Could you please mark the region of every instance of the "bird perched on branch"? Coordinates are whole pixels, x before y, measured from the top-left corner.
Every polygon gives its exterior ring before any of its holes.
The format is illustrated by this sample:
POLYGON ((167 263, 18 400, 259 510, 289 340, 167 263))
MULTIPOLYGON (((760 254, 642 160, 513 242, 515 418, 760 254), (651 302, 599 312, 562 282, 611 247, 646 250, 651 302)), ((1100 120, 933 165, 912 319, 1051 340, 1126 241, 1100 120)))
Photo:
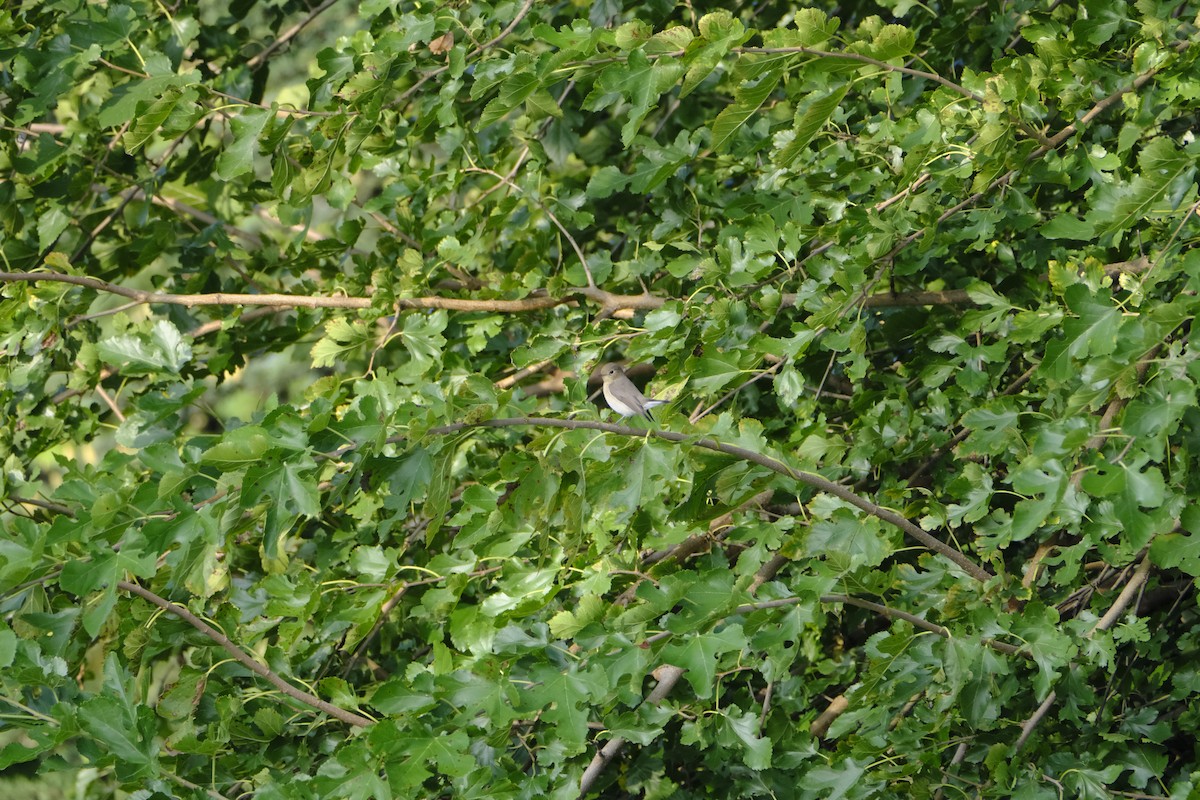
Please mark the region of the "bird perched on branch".
POLYGON ((601 370, 604 397, 608 405, 622 417, 643 416, 649 420, 654 420, 649 410, 656 406, 665 404, 666 401, 647 399, 627 376, 623 367, 617 364, 608 364, 601 370))

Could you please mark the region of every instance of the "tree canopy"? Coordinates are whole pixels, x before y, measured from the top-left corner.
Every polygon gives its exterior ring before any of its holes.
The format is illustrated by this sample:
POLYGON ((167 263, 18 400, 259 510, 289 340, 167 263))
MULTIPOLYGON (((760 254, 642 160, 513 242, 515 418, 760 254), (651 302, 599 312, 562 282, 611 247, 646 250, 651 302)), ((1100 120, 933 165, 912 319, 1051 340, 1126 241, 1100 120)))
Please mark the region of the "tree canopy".
POLYGON ((1197 212, 1200 5, 1166 0, 828 3, 520 2, 23 0, 0 9, 0 409, 0 792, 67 784, 81 797, 453 798, 601 797, 934 798, 1185 797, 1200 789, 1197 579, 1200 575, 1200 363, 1190 335, 1200 287, 1197 212), (656 422, 619 420, 596 396, 598 367, 612 361, 657 399, 656 422))

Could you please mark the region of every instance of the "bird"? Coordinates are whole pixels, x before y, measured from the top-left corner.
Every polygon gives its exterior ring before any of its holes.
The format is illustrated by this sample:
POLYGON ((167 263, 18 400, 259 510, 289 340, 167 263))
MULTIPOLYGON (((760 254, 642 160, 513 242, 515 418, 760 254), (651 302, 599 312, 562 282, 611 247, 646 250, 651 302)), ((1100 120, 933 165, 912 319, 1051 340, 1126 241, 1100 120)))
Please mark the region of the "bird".
POLYGON ((665 404, 666 401, 647 399, 627 376, 623 368, 617 364, 608 364, 601 371, 603 382, 603 395, 608 405, 622 417, 641 416, 652 421, 650 409, 656 406, 665 404))

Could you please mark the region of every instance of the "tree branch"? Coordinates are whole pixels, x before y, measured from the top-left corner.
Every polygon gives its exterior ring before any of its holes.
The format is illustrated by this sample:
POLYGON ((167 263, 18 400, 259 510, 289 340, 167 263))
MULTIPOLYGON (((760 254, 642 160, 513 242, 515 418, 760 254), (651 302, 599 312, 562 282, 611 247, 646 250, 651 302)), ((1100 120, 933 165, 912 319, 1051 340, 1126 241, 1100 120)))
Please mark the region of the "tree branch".
MULTIPOLYGON (((872 611, 890 619, 900 619, 908 622, 914 626, 945 638, 952 638, 949 629, 909 613, 869 601, 842 594, 821 595, 820 601, 824 603, 838 603, 855 606, 872 611)), ((984 645, 996 651, 1009 655, 1018 655, 1031 660, 1033 654, 1018 646, 988 638, 981 641, 984 645)))
MULTIPOLYGON (((61 282, 119 295, 144 304, 179 305, 189 307, 234 305, 288 308, 302 307, 309 308, 367 309, 372 306, 371 298, 365 297, 293 295, 268 293, 260 294, 220 293, 198 294, 161 293, 127 288, 91 277, 71 275, 49 271, 35 272, 0 272, 0 282, 61 282)), ((551 308, 576 302, 575 296, 581 296, 601 304, 602 310, 635 309, 653 309, 661 306, 666 300, 648 294, 636 295, 621 295, 593 287, 579 287, 562 296, 535 295, 515 300, 495 299, 480 300, 434 296, 397 299, 396 305, 400 310, 441 309, 464 312, 517 313, 551 308)))
MULTIPOLYGON (((983 97, 937 74, 892 64, 861 54, 849 52, 834 52, 798 46, 796 47, 768 48, 762 47, 745 47, 735 48, 731 51, 746 54, 806 54, 821 58, 844 59, 855 61, 879 67, 887 71, 896 72, 933 81, 973 101, 982 102, 983 97)), ((678 55, 682 56, 683 52, 679 50, 678 55)))
POLYGON ((69 507, 59 503, 32 498, 27 498, 14 495, 9 495, 7 499, 13 503, 29 505, 58 514, 61 514, 72 518, 76 517, 74 511, 69 507))
MULTIPOLYGON (((1086 637, 1090 638, 1097 632, 1111 628, 1128 607, 1147 579, 1151 564, 1148 552, 1139 564, 1128 582, 1110 608, 1088 633, 1086 637)), ((1056 700, 1056 691, 1052 690, 1035 711, 1022 725, 1020 734, 1013 747, 1013 753, 1021 750, 1025 743, 1056 700)), ((1067 668, 1073 668, 1072 664, 1067 668)))
MULTIPOLYGON (((510 24, 491 40, 477 47, 466 55, 468 59, 476 57, 491 48, 497 45, 511 33, 530 11, 534 0, 526 0, 510 24)), ((426 82, 448 70, 448 66, 444 65, 431 70, 420 77, 417 82, 388 104, 389 108, 400 105, 418 91, 426 82)))
MULTIPOLYGON (((896 512, 873 503, 847 488, 815 474, 797 470, 779 460, 748 449, 703 437, 662 430, 647 430, 589 420, 570 420, 534 417, 493 419, 470 423, 461 422, 430 429, 429 435, 444 435, 475 427, 496 428, 527 426, 554 427, 568 429, 589 429, 638 438, 654 438, 699 447, 751 462, 798 482, 835 496, 856 507, 898 528, 921 544, 945 557, 978 581, 985 582, 994 577, 986 569, 976 564, 963 554, 929 534, 896 512)), ((400 442, 406 437, 402 435, 388 439, 393 442, 400 442)))
POLYGON ((326 0, 322 4, 311 11, 307 17, 287 30, 273 41, 270 45, 247 61, 245 66, 252 71, 257 70, 273 52, 286 44, 306 27, 314 21, 316 17, 332 6, 338 0, 326 0))
MULTIPOLYGON (((400 586, 381 607, 378 618, 370 631, 363 638, 346 664, 342 671, 342 677, 346 678, 369 647, 371 643, 380 632, 388 617, 409 589, 418 586, 434 584, 448 579, 450 575, 441 575, 434 577, 404 582, 400 586)), ((499 571, 502 567, 490 567, 467 574, 468 578, 480 577, 499 571)))
MULTIPOLYGON (((580 262, 584 272, 589 289, 597 289, 596 284, 585 255, 574 237, 547 205, 536 199, 532 201, 540 208, 568 241, 580 262)), ((521 194, 525 194, 523 190, 512 181, 510 177, 504 176, 493 170, 479 167, 472 167, 464 170, 466 172, 471 172, 483 174, 496 178, 501 184, 506 184, 521 194)))
MULTIPOLYGON (((620 752, 626 741, 623 737, 616 736, 610 740, 594 757, 581 778, 579 798, 585 797, 608 765, 620 752)), ((653 705, 658 705, 670 692, 686 670, 682 668, 665 664, 656 669, 654 675, 659 681, 657 685, 646 698, 644 702, 653 705)))
POLYGON ((206 623, 186 608, 167 600, 135 583, 124 581, 117 581, 118 588, 139 596, 168 612, 181 618, 227 651, 240 663, 267 680, 285 694, 303 704, 328 714, 344 722, 359 727, 368 727, 374 724, 373 720, 334 705, 302 690, 296 688, 243 651, 222 633, 206 623))

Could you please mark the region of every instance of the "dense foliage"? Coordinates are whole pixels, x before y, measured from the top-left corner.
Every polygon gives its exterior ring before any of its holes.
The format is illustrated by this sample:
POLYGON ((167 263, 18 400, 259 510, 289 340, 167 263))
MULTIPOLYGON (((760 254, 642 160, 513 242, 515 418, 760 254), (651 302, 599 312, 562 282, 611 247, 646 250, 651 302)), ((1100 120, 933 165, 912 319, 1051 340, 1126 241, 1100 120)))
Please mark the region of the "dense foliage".
POLYGON ((1184 797, 1199 789, 1200 416, 1191 322, 1200 305, 1197 199, 1200 4, 1166 1, 785 3, 523 2, 19 0, 0 9, 0 270, 0 791, 70 785, 73 796, 324 798, 693 797, 1184 797), (594 400, 594 370, 621 360, 647 392, 670 400, 654 421, 621 422, 594 400))

